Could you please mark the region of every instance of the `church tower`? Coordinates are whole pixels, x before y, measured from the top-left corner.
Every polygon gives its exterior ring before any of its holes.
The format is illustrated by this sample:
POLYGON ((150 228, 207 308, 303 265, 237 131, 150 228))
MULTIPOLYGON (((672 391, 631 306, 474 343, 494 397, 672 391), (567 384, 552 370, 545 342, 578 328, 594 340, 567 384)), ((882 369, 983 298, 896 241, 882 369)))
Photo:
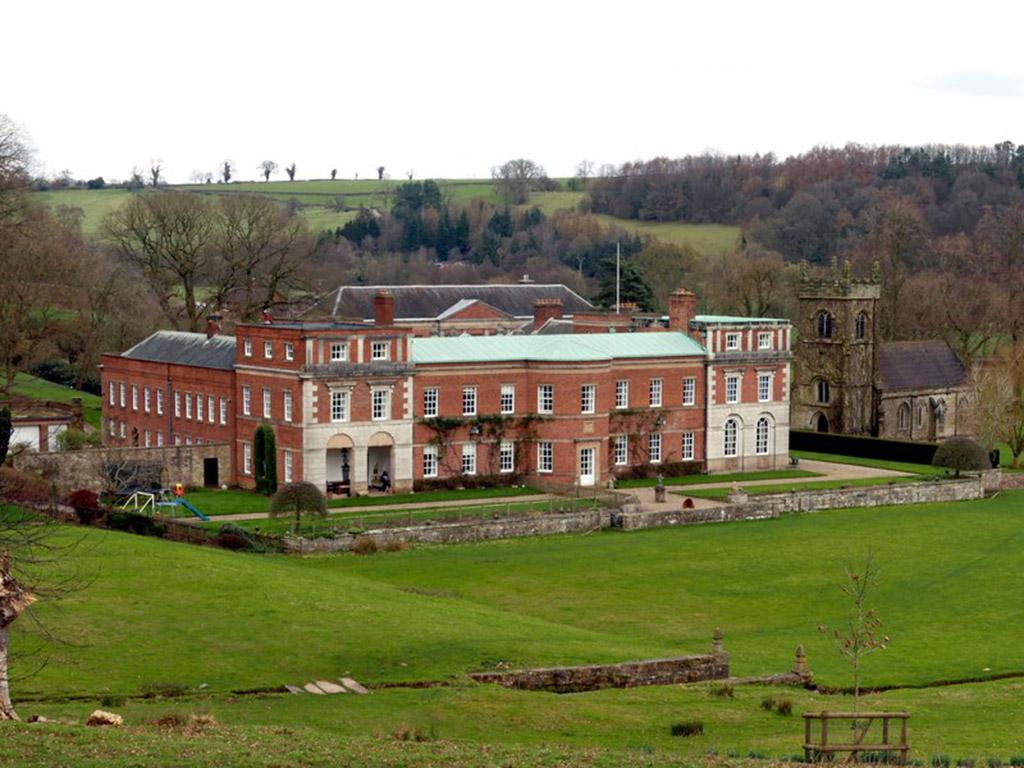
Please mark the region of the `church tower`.
POLYGON ((797 320, 798 340, 795 345, 795 368, 791 423, 793 428, 858 435, 877 435, 875 392, 877 361, 876 315, 880 296, 880 277, 876 270, 870 279, 854 279, 848 262, 841 275, 835 267, 825 278, 813 279, 802 273, 797 320))

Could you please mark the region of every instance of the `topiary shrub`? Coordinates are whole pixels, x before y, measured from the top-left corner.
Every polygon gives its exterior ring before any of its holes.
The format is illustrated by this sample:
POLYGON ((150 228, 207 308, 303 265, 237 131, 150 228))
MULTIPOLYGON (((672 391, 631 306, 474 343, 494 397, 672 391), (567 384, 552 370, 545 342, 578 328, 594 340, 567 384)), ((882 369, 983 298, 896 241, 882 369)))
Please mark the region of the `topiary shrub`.
POLYGON ((74 508, 80 523, 84 525, 90 525, 94 521, 100 510, 100 503, 97 494, 91 490, 87 489, 80 489, 71 493, 68 499, 68 504, 74 508))
POLYGON ((959 477, 961 471, 984 471, 990 467, 990 462, 987 454, 983 447, 975 440, 965 437, 953 437, 942 443, 937 449, 932 460, 932 465, 954 470, 955 476, 959 477))
POLYGON ((225 523, 220 528, 214 540, 217 545, 225 549, 261 552, 266 551, 266 547, 261 543, 259 539, 254 537, 245 529, 232 523, 225 523))

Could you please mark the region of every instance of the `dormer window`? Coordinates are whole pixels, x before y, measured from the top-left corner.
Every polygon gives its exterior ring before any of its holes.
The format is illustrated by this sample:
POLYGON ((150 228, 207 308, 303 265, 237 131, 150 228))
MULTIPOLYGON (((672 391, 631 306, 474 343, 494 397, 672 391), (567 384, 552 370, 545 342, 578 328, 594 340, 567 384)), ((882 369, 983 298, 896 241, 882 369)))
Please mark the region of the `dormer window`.
POLYGON ((373 341, 371 345, 371 359, 375 361, 385 361, 390 359, 390 342, 386 341, 373 341))
POLYGON ((330 358, 331 362, 338 362, 347 361, 348 357, 348 344, 341 342, 332 342, 330 345, 330 358))
POLYGON ((735 351, 740 349, 740 333, 736 332, 726 333, 726 351, 735 351))

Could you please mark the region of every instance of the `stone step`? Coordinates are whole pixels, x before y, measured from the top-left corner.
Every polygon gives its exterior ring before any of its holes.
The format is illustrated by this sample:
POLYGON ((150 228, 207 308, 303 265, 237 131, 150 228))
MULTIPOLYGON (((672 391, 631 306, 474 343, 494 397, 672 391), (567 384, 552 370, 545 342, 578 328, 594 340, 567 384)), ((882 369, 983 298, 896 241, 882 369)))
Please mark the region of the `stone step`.
POLYGON ((306 692, 317 695, 325 695, 325 692, 321 689, 314 683, 308 683, 303 686, 303 688, 306 692))
POLYGON ((340 682, 348 689, 358 694, 367 694, 369 691, 355 680, 345 677, 347 678, 340 678, 340 682))
POLYGON ((328 694, 334 694, 347 693, 345 688, 332 682, 324 680, 316 680, 315 683, 321 690, 328 694))

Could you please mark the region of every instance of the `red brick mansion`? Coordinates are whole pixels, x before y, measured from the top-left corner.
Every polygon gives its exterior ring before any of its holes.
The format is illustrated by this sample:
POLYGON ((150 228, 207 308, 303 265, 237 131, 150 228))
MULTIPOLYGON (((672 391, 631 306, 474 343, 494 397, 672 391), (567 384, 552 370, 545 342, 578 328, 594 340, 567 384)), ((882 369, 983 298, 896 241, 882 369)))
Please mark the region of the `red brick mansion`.
MULTIPOLYGON (((396 322, 394 298, 387 290, 375 295, 373 320, 281 321, 237 325, 235 336, 220 335, 213 323, 207 334, 159 331, 123 353, 102 358, 104 438, 108 445, 169 446, 215 442, 233 445, 232 467, 219 467, 220 482, 252 487, 252 435, 260 424, 271 424, 277 436, 279 480, 307 480, 332 491, 366 492, 387 472, 395 489, 408 489, 417 481, 464 475, 536 475, 561 484, 600 485, 641 465, 656 467, 684 463, 703 471, 776 468, 788 463, 791 328, 787 320, 696 315, 696 296, 680 289, 672 295, 667 323, 630 332, 573 332, 571 322, 562 333, 541 332, 498 330, 491 335, 422 336, 413 328, 396 322)), ((538 312, 550 313, 552 299, 538 300, 538 312)))

